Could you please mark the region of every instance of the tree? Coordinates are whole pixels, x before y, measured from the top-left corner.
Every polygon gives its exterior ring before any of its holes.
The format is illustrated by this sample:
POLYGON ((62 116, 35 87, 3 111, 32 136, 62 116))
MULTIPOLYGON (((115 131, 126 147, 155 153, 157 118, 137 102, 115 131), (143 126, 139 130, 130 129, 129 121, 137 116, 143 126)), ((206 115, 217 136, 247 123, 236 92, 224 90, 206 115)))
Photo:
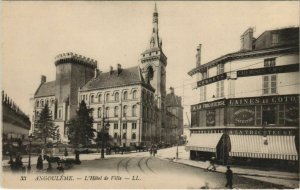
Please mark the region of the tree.
POLYGON ((47 143, 47 138, 55 138, 58 126, 55 126, 53 120, 47 103, 44 108, 42 110, 38 117, 34 131, 34 135, 36 139, 39 139, 44 140, 45 146, 47 143))
POLYGON ((84 147, 90 144, 95 135, 94 136, 95 129, 93 129, 93 117, 91 116, 92 110, 87 108, 87 107, 84 101, 82 100, 80 104, 78 111, 77 109, 77 114, 74 118, 70 120, 69 129, 69 134, 68 136, 71 144, 77 146, 81 143, 84 147))

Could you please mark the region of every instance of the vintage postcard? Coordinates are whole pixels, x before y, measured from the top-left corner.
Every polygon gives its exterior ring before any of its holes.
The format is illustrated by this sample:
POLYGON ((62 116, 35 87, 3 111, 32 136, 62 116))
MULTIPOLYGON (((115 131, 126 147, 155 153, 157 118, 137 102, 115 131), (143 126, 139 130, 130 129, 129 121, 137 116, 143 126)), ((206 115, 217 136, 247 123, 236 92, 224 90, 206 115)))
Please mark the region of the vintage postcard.
POLYGON ((299 1, 146 1, 1 1, 1 56, 2 122, 2 163, 1 184, 2 188, 23 189, 217 189, 299 189, 299 1))

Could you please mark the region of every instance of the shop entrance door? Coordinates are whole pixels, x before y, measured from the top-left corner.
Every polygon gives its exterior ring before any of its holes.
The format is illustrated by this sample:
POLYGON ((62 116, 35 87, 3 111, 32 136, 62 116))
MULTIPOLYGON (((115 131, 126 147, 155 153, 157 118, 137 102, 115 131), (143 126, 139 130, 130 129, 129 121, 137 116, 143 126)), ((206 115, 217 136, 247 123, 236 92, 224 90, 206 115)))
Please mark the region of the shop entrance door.
POLYGON ((276 123, 276 107, 274 106, 263 106, 262 115, 262 121, 263 125, 277 124, 276 123))

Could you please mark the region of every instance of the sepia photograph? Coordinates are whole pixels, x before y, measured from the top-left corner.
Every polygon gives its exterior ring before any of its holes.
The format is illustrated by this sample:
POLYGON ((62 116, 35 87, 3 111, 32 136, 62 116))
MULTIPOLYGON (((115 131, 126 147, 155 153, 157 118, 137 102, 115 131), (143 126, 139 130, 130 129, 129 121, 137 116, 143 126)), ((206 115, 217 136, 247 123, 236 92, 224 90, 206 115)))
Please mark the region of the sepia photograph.
POLYGON ((299 56, 299 1, 0 1, 0 34, 1 46, 0 63, 2 99, 1 110, 1 142, 2 154, 1 187, 12 189, 299 189, 299 99, 300 95, 299 56))

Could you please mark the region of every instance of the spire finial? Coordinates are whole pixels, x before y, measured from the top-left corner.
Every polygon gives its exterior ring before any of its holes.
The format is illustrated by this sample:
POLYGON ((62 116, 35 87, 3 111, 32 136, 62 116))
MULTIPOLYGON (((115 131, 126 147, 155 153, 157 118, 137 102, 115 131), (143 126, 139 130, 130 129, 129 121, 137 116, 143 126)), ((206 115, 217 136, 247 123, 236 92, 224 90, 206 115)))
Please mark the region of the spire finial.
POLYGON ((154 12, 157 13, 157 6, 155 1, 155 5, 154 12))

